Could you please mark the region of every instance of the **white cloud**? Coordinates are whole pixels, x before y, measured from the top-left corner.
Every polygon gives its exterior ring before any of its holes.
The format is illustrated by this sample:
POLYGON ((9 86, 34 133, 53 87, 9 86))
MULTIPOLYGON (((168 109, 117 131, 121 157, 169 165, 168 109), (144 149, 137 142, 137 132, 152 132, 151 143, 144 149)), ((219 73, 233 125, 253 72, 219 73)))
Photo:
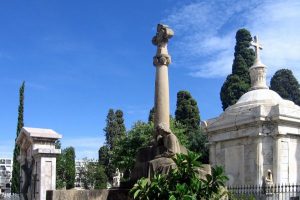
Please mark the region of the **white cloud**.
POLYGON ((227 50, 226 52, 225 50, 223 51, 217 55, 216 54, 216 59, 204 63, 200 66, 194 66, 195 70, 188 74, 194 77, 212 78, 215 77, 221 76, 229 73, 228 70, 232 70, 227 67, 230 62, 231 64, 233 59, 232 52, 232 51, 227 50))
POLYGON ((252 1, 224 1, 222 0, 212 1, 208 1, 195 2, 175 8, 171 13, 164 21, 174 29, 176 37, 173 42, 173 59, 176 64, 189 68, 191 76, 211 78, 218 77, 223 77, 230 73, 232 64, 235 41, 235 33, 239 28, 244 27, 248 29, 254 35, 259 35, 264 48, 262 55, 263 62, 269 66, 269 76, 274 74, 276 70, 285 67, 292 69, 299 80, 300 76, 300 69, 296 68, 300 65, 300 37, 300 26, 298 25, 300 20, 300 2, 297 0, 252 1))
POLYGON ((262 53, 262 57, 263 61, 269 68, 268 74, 272 76, 275 72, 277 70, 281 68, 288 68, 292 70, 299 81, 300 75, 300 37, 299 39, 300 32, 300 28, 299 24, 300 18, 300 1, 290 0, 288 1, 278 1, 272 4, 270 3, 265 3, 261 8, 261 12, 255 11, 253 13, 254 18, 248 20, 249 27, 253 34, 258 34, 260 37, 265 50, 262 53))

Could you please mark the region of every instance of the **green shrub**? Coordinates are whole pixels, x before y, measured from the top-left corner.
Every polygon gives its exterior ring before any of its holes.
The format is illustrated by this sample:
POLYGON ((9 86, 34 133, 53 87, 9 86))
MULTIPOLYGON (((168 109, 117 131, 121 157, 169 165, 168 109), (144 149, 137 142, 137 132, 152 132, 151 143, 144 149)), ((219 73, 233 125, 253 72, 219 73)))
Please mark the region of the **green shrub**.
POLYGON ((205 179, 201 179, 198 173, 198 169, 201 168, 201 164, 199 161, 201 158, 201 156, 197 154, 189 151, 187 155, 183 154, 177 154, 173 159, 177 166, 177 168, 171 170, 168 174, 164 175, 156 174, 151 180, 144 178, 137 181, 137 182, 131 190, 130 193, 134 199, 143 200, 172 200, 181 199, 185 200, 214 199, 219 199, 227 193, 224 189, 225 183, 228 179, 224 174, 223 168, 220 167, 212 168, 212 174, 207 174, 205 179))

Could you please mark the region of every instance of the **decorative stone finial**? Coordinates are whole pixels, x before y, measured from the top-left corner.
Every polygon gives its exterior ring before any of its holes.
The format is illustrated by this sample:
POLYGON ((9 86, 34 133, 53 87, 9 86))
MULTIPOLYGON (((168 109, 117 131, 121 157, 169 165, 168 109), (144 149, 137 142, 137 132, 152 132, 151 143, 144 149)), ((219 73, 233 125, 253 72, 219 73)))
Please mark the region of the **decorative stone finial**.
POLYGON ((254 36, 254 38, 251 44, 255 49, 255 60, 253 66, 249 69, 251 81, 251 86, 250 90, 263 89, 268 89, 268 87, 266 83, 266 67, 262 62, 261 64, 260 55, 260 50, 262 50, 263 49, 261 44, 259 43, 258 38, 257 36, 254 36))
POLYGON ((168 55, 167 45, 168 41, 174 34, 173 30, 168 27, 167 25, 159 24, 157 26, 157 32, 155 36, 153 37, 152 42, 156 47, 157 45, 157 52, 153 59, 153 64, 156 66, 165 65, 169 65, 171 62, 171 58, 169 54, 168 55))

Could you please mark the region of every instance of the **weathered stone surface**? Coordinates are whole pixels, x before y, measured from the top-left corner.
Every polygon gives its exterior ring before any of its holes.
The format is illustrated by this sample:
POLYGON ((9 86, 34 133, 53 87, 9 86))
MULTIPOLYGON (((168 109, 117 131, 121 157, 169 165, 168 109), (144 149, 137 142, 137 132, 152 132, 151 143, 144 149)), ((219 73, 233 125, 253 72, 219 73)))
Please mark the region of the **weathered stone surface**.
POLYGON ((20 147, 20 155, 19 159, 22 170, 21 173, 21 184, 22 199, 26 200, 29 199, 46 200, 46 190, 52 190, 56 188, 56 156, 62 151, 59 149, 55 149, 55 141, 63 136, 50 129, 46 129, 23 127, 18 137, 16 142, 20 147))
POLYGON ((167 26, 162 24, 157 24, 157 30, 156 35, 153 37, 152 42, 157 48, 156 55, 154 56, 153 63, 156 67, 155 90, 155 112, 154 123, 155 127, 161 123, 165 123, 169 129, 169 123, 170 119, 169 118, 170 114, 169 97, 169 87, 168 70, 168 66, 171 62, 171 57, 168 53, 167 45, 169 40, 174 34, 173 30, 167 26))
POLYGON ((176 167, 175 163, 171 158, 177 153, 186 153, 186 148, 179 144, 178 139, 164 123, 160 123, 156 129, 158 137, 155 143, 151 146, 141 149, 138 153, 135 166, 132 174, 131 175, 131 181, 135 181, 142 177, 147 177, 151 178, 156 173, 166 174, 172 169, 176 167))
POLYGON ((104 189, 100 190, 51 190, 47 191, 47 196, 46 200, 130 200, 129 195, 129 190, 125 189, 114 189, 106 190, 108 189, 104 189))

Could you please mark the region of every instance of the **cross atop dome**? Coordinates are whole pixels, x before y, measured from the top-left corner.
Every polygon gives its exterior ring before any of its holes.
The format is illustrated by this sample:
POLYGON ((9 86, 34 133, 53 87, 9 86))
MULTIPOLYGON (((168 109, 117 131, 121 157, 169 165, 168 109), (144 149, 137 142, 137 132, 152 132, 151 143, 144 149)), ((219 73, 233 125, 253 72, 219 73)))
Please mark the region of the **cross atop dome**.
POLYGON ((268 89, 268 87, 266 83, 266 67, 260 60, 260 50, 262 50, 263 49, 261 44, 260 44, 257 36, 254 36, 253 40, 251 43, 251 44, 255 49, 255 59, 254 63, 250 69, 249 69, 251 81, 251 86, 250 90, 263 89, 268 89))
POLYGON ((264 49, 263 48, 262 45, 259 43, 258 36, 254 36, 253 41, 252 40, 251 44, 255 49, 255 55, 257 60, 260 61, 260 52, 259 54, 260 50, 264 49))

